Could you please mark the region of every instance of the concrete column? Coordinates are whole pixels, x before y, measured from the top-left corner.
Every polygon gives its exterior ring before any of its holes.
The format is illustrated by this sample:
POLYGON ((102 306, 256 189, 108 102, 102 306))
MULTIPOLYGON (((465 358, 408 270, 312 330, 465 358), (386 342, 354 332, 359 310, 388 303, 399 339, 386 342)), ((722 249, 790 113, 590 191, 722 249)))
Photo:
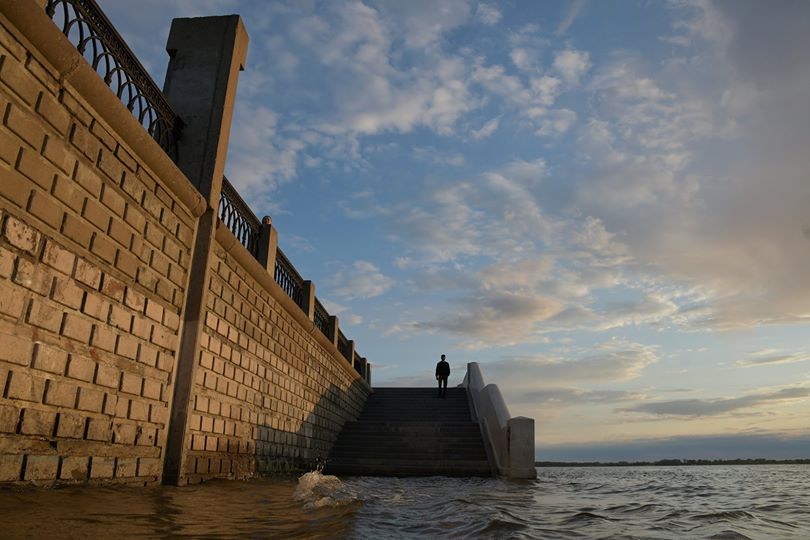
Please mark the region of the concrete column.
POLYGON ((339 331, 339 320, 337 316, 333 315, 329 317, 329 323, 332 330, 331 340, 333 345, 337 348, 338 343, 339 331))
POLYGON ((258 260, 266 269, 271 276, 274 276, 275 271, 276 253, 278 245, 278 240, 277 231, 272 225, 272 220, 270 216, 265 216, 262 221, 262 228, 259 240, 259 255, 258 260))
POLYGON ((186 483, 184 472, 187 453, 189 412, 205 312, 207 285, 210 278, 209 264, 217 222, 217 212, 226 158, 238 76, 245 63, 248 37, 239 16, 230 16, 173 20, 167 47, 170 58, 163 91, 185 125, 178 146, 178 166, 206 199, 208 207, 198 221, 193 250, 179 350, 173 377, 174 385, 164 464, 163 483, 182 485, 186 483))
POLYGON ((366 365, 366 376, 365 378, 367 383, 371 386, 372 376, 371 378, 372 372, 372 365, 369 361, 366 365))
POLYGON ((305 280, 302 287, 303 303, 302 309, 305 311, 309 320, 314 321, 315 299, 315 284, 310 280, 305 280))
POLYGON ((248 36, 239 15, 173 19, 166 49, 170 56, 163 92, 183 122, 182 136, 179 142, 177 164, 215 209, 218 205, 224 171, 239 72, 244 69, 248 45, 248 36))
POLYGON ((511 478, 527 478, 531 479, 536 478, 536 471, 534 463, 534 419, 525 417, 515 417, 509 419, 507 423, 509 461, 508 465, 509 469, 507 475, 511 478))
POLYGON ((356 355, 355 344, 354 340, 347 340, 349 348, 349 362, 352 366, 354 369, 355 365, 356 355))

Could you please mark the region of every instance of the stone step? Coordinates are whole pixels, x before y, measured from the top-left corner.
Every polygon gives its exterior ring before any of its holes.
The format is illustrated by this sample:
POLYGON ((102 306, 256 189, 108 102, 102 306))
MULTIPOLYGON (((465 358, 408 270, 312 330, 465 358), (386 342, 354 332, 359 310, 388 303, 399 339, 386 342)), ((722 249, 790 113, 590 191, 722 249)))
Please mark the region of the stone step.
POLYGON ((415 461, 401 460, 344 460, 327 463, 324 473, 330 474, 381 476, 392 476, 396 477, 409 476, 480 476, 487 477, 493 475, 489 463, 485 460, 419 460, 415 461))

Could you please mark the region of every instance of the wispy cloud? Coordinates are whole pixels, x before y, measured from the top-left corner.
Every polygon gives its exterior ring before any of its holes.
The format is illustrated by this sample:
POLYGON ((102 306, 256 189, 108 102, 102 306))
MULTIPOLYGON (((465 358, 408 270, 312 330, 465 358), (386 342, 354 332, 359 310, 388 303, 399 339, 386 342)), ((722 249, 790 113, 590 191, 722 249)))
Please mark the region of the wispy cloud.
POLYGON ((725 414, 735 411, 792 401, 803 400, 810 397, 810 387, 791 387, 768 393, 750 394, 734 398, 698 399, 687 399, 641 403, 631 407, 619 409, 624 412, 640 413, 661 416, 677 416, 690 417, 713 416, 725 414))

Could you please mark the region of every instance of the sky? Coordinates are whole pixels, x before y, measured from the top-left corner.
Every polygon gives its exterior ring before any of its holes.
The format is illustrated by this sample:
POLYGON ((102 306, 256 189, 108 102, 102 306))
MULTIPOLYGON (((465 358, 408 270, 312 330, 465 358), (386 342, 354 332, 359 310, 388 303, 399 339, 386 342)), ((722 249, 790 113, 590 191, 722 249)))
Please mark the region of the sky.
POLYGON ((240 78, 226 174, 260 218, 269 214, 278 230, 279 244, 355 344, 372 363, 375 386, 432 385, 434 364, 444 352, 453 370, 449 384, 461 383, 467 362, 480 362, 486 381, 498 383, 512 414, 534 417, 538 459, 577 460, 810 456, 810 54, 810 3, 801 1, 503 1, 375 1, 99 0, 101 6, 160 85, 168 62, 164 47, 172 18, 239 13, 251 38, 247 66, 240 78))

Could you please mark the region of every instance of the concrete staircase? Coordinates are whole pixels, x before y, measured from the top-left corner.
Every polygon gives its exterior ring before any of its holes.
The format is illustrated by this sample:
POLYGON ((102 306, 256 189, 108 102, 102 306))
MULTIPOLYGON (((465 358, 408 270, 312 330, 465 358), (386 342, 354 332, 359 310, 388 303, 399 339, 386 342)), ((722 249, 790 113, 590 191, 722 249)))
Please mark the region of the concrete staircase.
POLYGON ((346 423, 333 448, 325 469, 325 473, 341 475, 386 476, 488 476, 492 475, 478 424, 471 420, 465 388, 448 388, 446 399, 438 399, 436 388, 375 388, 357 421, 346 423))

